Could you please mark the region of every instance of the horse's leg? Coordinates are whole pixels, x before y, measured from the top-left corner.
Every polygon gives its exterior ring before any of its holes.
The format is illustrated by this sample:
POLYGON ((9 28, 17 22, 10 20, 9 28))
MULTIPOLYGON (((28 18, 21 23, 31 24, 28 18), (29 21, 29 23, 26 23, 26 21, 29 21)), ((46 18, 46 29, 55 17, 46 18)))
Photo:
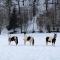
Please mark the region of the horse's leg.
POLYGON ((53 41, 52 46, 55 46, 55 43, 53 41))
POLYGON ((34 45, 34 38, 32 41, 32 45, 34 45))
POLYGON ((18 45, 18 41, 17 39, 17 43, 18 45))
POLYGON ((52 43, 52 47, 54 44, 55 43, 52 43))
POLYGON ((55 46, 55 42, 54 43, 53 41, 52 46, 55 46))
POLYGON ((48 41, 46 41, 46 45, 48 45, 48 41))
POLYGON ((11 41, 10 37, 8 41, 9 43, 10 46, 11 41))
POLYGON ((55 46, 55 41, 52 40, 52 46, 55 46))
POLYGON ((11 42, 12 41, 9 41, 9 46, 11 42))
POLYGON ((55 47, 56 38, 54 41, 54 45, 55 47))
POLYGON ((18 44, 18 40, 15 41, 16 45, 18 44))
POLYGON ((16 45, 18 44, 17 42, 16 45))
POLYGON ((26 45, 26 40, 24 40, 24 45, 26 45))
POLYGON ((32 40, 28 41, 30 42, 30 46, 31 46, 32 40))
POLYGON ((16 46, 18 43, 18 38, 16 36, 16 46))
POLYGON ((48 45, 48 42, 46 38, 46 45, 48 45))
POLYGON ((55 39, 52 39, 52 46, 55 46, 55 39))
POLYGON ((48 45, 48 41, 46 39, 46 45, 48 45))

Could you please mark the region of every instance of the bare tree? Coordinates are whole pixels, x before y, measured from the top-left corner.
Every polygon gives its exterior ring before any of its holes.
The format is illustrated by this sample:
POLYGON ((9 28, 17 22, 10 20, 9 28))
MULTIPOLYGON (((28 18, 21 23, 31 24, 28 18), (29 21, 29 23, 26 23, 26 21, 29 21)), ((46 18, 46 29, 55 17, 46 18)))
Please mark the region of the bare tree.
POLYGON ((12 1, 13 0, 6 0, 5 4, 7 8, 8 12, 9 17, 11 12, 12 1))
POLYGON ((8 13, 3 0, 1 1, 2 2, 2 4, 0 4, 0 34, 2 29, 3 29, 3 27, 6 27, 8 25, 8 14, 7 14, 8 13), (2 1, 3 1, 3 2, 2 1))

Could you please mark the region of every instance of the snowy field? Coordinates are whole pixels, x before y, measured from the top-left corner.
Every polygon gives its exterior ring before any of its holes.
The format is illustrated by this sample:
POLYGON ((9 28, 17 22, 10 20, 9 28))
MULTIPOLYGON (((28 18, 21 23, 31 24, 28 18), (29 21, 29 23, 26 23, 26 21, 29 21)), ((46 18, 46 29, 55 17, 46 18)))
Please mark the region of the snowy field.
POLYGON ((0 60, 60 60, 60 33, 57 33, 57 38, 55 46, 52 46, 50 42, 48 46, 46 46, 45 40, 46 36, 51 36, 55 35, 52 33, 48 34, 50 33, 46 33, 42 34, 44 33, 37 34, 39 33, 36 33, 32 34, 26 34, 31 36, 34 37, 35 41, 35 45, 34 46, 30 46, 28 41, 25 47, 23 39, 24 39, 24 34, 15 34, 14 34, 10 36, 15 36, 16 35, 18 37, 18 41, 19 41, 18 45, 16 46, 14 42, 11 42, 11 44, 9 46, 8 41, 8 37, 10 37, 6 34, 2 35, 0 35, 0 60))

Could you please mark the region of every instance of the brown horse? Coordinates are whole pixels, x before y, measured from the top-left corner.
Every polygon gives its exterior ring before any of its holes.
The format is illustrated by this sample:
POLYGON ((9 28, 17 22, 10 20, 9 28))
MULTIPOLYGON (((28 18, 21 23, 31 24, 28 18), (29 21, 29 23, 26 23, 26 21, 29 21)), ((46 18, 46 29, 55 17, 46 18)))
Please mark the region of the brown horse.
POLYGON ((15 41, 16 45, 18 44, 18 37, 14 36, 13 37, 9 37, 8 42, 9 40, 9 46, 11 42, 14 41, 15 41))
POLYGON ((47 46, 48 42, 52 43, 52 45, 55 45, 57 34, 54 34, 54 37, 46 37, 46 44, 47 46))
POLYGON ((29 43, 30 41, 30 45, 34 45, 34 38, 30 36, 25 36, 24 39, 24 44, 26 45, 27 40, 29 43))

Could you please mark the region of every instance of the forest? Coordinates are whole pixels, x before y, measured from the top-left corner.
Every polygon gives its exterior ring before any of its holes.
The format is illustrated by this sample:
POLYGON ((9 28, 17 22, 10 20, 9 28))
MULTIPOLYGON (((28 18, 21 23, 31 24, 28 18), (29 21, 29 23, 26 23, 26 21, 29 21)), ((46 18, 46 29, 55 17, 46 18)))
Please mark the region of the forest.
POLYGON ((38 32, 43 33, 47 32, 45 33, 56 32, 60 32, 60 0, 0 0, 0 34, 1 32, 5 27, 9 32, 9 34, 17 33, 18 29, 20 32, 21 33, 31 33, 38 32))

